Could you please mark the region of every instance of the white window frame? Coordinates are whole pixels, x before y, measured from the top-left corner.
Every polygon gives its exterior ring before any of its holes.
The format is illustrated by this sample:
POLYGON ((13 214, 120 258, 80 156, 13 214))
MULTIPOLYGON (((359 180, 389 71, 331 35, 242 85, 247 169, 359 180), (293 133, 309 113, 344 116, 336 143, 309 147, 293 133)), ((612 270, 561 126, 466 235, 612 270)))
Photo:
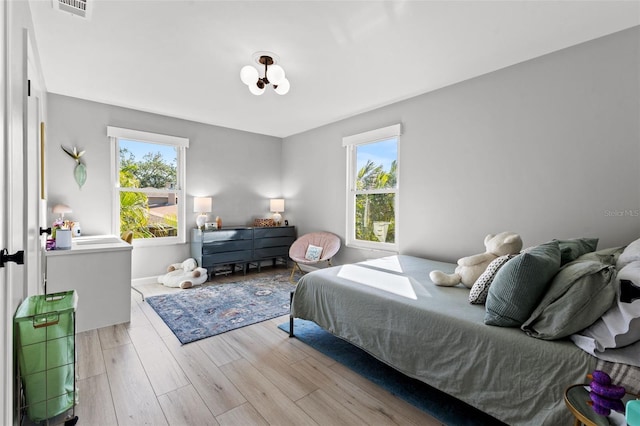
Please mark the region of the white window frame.
POLYGON ((398 252, 399 244, 399 231, 400 227, 399 218, 400 174, 400 149, 401 123, 350 136, 344 137, 342 143, 346 150, 347 166, 346 211, 346 245, 355 248, 398 252), (363 145, 383 141, 396 138, 397 144, 397 184, 395 188, 358 191, 355 187, 357 172, 357 162, 356 147, 363 145), (383 193, 394 193, 395 233, 393 243, 357 240, 355 229, 355 206, 356 194, 370 194, 383 193))
MULTIPOLYGON (((177 236, 150 238, 140 238, 132 240, 134 247, 157 246, 177 244, 184 244, 186 240, 186 195, 185 191, 186 183, 186 150, 189 146, 189 139, 185 138, 130 129, 108 126, 107 132, 111 145, 111 182, 113 190, 112 207, 112 232, 116 235, 120 235, 120 191, 119 168, 119 139, 130 140, 147 143, 167 145, 177 148, 177 171, 175 192, 177 197, 177 207, 178 225, 177 236)), ((150 194, 167 191, 162 189, 145 189, 141 191, 150 194)))

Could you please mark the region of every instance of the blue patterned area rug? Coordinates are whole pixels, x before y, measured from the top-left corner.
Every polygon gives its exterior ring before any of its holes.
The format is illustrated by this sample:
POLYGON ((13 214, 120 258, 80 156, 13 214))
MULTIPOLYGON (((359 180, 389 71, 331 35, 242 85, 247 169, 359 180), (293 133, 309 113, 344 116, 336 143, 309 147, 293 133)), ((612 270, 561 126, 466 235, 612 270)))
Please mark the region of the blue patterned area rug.
MULTIPOLYGON (((432 387, 418 380, 408 377, 370 355, 365 351, 337 337, 326 331, 313 322, 295 318, 294 323, 294 333, 296 338, 347 367, 393 394, 436 418, 445 425, 466 426, 507 426, 498 420, 455 398, 432 387)), ((284 331, 289 332, 289 321, 277 326, 284 331)))
POLYGON ((295 287, 288 281, 289 273, 280 273, 260 278, 250 279, 222 284, 213 284, 164 295, 146 297, 145 301, 154 309, 176 336, 182 344, 188 343, 287 314, 289 311, 290 293, 295 287))

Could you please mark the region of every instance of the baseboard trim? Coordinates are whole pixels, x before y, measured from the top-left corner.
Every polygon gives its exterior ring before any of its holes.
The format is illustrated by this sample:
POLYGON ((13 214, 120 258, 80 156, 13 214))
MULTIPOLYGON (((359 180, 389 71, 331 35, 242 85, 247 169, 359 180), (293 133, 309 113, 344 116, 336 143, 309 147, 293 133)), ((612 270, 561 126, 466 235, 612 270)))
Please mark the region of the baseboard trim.
POLYGON ((148 284, 157 284, 158 282, 158 277, 156 276, 150 276, 152 277, 147 277, 132 279, 130 284, 134 287, 141 285, 148 284))

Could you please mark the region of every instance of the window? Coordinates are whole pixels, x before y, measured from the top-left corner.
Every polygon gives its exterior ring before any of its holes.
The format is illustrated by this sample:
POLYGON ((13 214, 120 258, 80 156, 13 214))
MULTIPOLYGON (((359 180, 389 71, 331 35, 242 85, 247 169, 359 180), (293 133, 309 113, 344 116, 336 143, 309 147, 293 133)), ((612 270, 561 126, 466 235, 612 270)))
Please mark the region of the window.
POLYGON ((136 246, 182 243, 186 242, 184 185, 185 177, 185 152, 190 140, 183 138, 108 126, 108 135, 112 143, 112 162, 114 195, 113 229, 117 235, 129 230, 133 231, 134 242, 136 246))
POLYGON ((398 124, 391 126, 343 138, 343 144, 347 149, 347 233, 346 244, 353 247, 379 249, 397 251, 399 182, 398 151, 401 126, 398 124))

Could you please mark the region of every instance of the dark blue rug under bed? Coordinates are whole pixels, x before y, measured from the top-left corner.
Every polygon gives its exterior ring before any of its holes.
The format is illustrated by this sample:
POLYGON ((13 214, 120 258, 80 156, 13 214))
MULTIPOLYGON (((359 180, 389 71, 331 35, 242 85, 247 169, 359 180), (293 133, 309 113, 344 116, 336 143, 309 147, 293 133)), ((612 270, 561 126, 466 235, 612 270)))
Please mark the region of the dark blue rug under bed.
MULTIPOLYGON (((294 319, 294 331, 296 338, 347 367, 407 402, 431 415, 446 425, 492 426, 504 425, 504 423, 465 403, 418 380, 408 377, 370 355, 365 351, 337 337, 326 331, 313 322, 300 319, 294 319)), ((284 331, 289 333, 289 322, 277 326, 284 331)))

